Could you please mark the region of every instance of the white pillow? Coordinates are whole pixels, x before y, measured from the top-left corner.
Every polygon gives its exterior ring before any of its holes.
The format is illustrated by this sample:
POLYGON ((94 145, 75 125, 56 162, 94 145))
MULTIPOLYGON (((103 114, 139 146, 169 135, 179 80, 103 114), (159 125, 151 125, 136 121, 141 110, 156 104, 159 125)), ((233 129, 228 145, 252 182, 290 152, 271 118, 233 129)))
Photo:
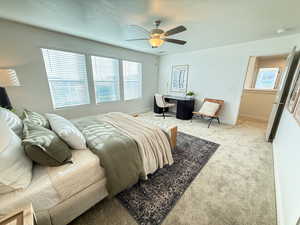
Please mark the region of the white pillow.
POLYGON ((48 119, 50 123, 50 125, 53 131, 73 149, 86 149, 86 141, 84 137, 80 131, 68 120, 58 115, 54 114, 45 114, 48 119))
POLYGON ((2 119, 0 119, 0 194, 2 194, 20 189, 24 189, 27 188, 31 181, 32 175, 32 162, 24 153, 20 138, 9 128, 6 122, 2 119))
POLYGON ((207 101, 205 102, 204 103, 199 111, 202 114, 209 116, 214 116, 217 111, 218 110, 220 105, 218 103, 210 102, 207 101))
POLYGON ((22 137, 23 127, 23 123, 21 119, 14 113, 7 109, 3 108, 0 107, 0 119, 3 119, 12 130, 20 137, 22 137))

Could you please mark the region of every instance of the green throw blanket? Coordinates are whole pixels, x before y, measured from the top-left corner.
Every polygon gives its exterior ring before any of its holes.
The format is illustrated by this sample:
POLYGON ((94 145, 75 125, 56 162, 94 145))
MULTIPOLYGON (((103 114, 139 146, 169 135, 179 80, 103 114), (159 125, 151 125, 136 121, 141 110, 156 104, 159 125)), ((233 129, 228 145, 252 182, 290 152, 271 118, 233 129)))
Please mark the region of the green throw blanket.
POLYGON ((83 134, 85 136, 89 149, 99 157, 101 166, 105 168, 105 170, 107 181, 107 188, 109 193, 109 197, 113 197, 113 196, 137 183, 142 172, 142 164, 136 142, 131 138, 121 133, 119 130, 108 123, 94 118, 85 118, 74 122, 83 134))

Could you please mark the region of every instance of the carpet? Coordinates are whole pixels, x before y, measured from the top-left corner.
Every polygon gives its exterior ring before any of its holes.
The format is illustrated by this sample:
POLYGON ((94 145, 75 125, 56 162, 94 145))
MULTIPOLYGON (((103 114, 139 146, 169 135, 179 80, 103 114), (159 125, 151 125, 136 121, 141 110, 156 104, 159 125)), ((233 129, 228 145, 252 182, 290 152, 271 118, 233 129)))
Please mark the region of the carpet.
POLYGON ((148 176, 149 179, 145 181, 141 181, 133 187, 118 194, 117 197, 120 202, 129 212, 138 223, 140 225, 160 225, 179 199, 211 157, 220 145, 206 140, 204 140, 184 133, 178 132, 177 145, 173 152, 174 164, 170 166, 167 166, 148 176))

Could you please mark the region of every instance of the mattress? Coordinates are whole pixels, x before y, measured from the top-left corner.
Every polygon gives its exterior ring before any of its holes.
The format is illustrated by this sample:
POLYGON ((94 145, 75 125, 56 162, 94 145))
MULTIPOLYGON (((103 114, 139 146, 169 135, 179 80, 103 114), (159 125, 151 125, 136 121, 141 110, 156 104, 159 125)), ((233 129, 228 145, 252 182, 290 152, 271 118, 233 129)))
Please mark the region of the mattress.
POLYGON ((17 208, 21 208, 25 206, 31 202, 36 210, 44 210, 50 208, 54 206, 60 202, 60 198, 58 194, 52 185, 50 178, 47 172, 47 167, 38 166, 36 165, 33 171, 33 177, 29 187, 24 190, 16 191, 1 195, 0 196, 0 216, 3 216, 17 209, 17 208))
POLYGON ((98 157, 86 148, 85 150, 72 150, 72 158, 73 164, 68 164, 58 167, 46 167, 35 165, 33 171, 33 178, 29 187, 23 190, 12 192, 6 194, 0 195, 0 218, 17 208, 21 208, 31 202, 36 212, 50 209, 60 203, 95 183, 105 179, 104 169, 100 166, 98 157))
POLYGON ((104 170, 100 165, 99 158, 89 150, 85 149, 86 150, 72 150, 72 164, 66 164, 62 166, 58 167, 48 167, 48 173, 53 185, 59 195, 61 200, 64 200, 79 192, 94 183, 105 178, 105 174, 104 170))

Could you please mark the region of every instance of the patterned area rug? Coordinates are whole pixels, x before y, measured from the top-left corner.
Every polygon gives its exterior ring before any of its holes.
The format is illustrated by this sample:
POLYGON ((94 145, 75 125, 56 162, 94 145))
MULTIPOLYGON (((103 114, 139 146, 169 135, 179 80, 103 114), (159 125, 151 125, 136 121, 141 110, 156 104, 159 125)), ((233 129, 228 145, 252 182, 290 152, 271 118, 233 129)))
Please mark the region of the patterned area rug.
POLYGON ((173 152, 174 164, 160 169, 155 173, 149 176, 148 181, 141 181, 133 187, 118 194, 117 197, 121 203, 130 213, 140 225, 160 225, 179 199, 211 157, 220 145, 209 141, 208 141, 183 133, 179 132, 177 139, 177 147, 173 152))

